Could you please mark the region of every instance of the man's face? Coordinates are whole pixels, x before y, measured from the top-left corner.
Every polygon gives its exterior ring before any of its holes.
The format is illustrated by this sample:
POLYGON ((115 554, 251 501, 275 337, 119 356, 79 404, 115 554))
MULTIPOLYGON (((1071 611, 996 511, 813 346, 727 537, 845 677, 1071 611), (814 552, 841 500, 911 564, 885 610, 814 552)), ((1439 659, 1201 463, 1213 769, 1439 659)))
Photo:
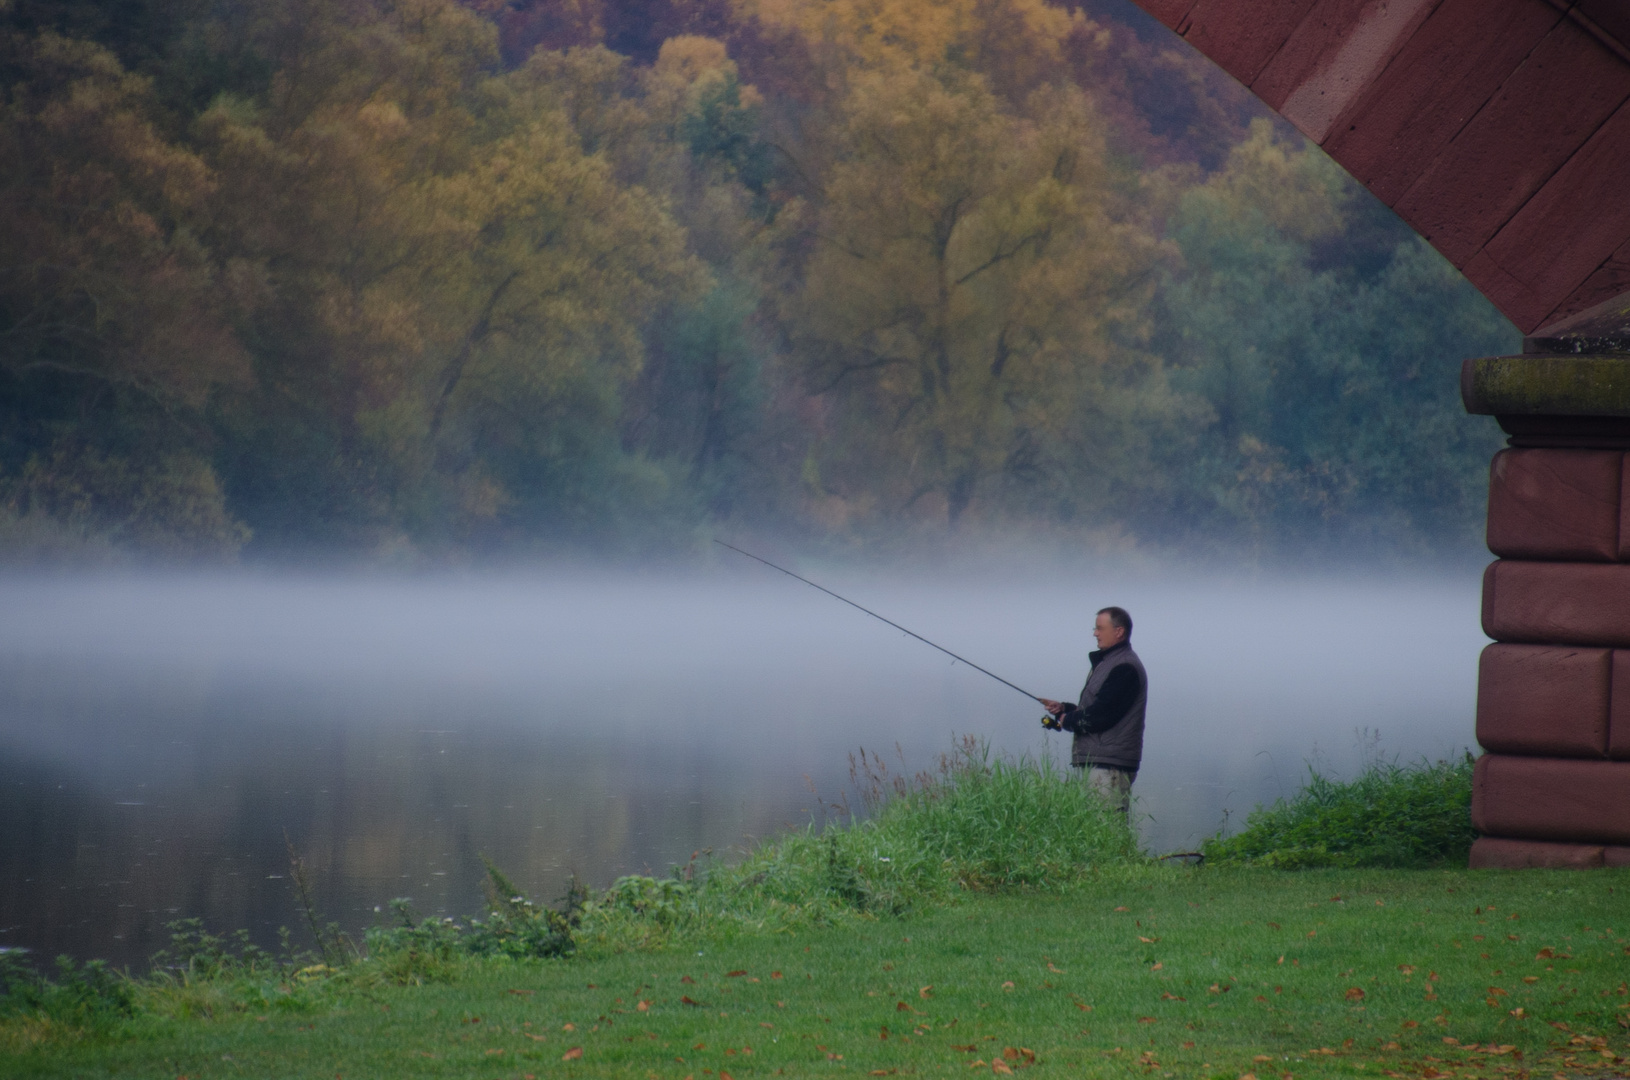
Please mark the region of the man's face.
POLYGON ((1110 617, 1104 613, 1099 613, 1096 618, 1093 633, 1095 639, 1100 650, 1108 649, 1120 643, 1125 637, 1125 630, 1112 624, 1110 617))

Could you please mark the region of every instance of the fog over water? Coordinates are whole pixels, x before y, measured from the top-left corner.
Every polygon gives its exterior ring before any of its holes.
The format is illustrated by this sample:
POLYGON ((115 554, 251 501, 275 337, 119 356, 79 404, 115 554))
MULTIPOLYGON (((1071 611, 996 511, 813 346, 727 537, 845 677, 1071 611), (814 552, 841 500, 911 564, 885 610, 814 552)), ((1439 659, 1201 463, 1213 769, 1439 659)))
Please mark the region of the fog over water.
MULTIPOLYGON (((538 897, 554 898, 574 871, 597 887, 626 872, 663 872, 701 848, 726 849, 812 819, 810 784, 830 800, 847 785, 847 752, 863 745, 922 767, 961 733, 979 734, 1001 753, 1068 752, 1063 737, 1040 731, 1039 708, 1000 684, 805 586, 746 562, 697 576, 592 572, 407 579, 248 575, 0 579, 0 944, 138 964, 163 943, 166 920, 199 915, 217 932, 247 926, 262 943, 301 921, 289 885, 285 832, 313 866, 323 914, 355 931, 389 898, 409 895, 422 911, 464 915, 478 910, 482 852, 538 897)), ((1224 822, 1298 788, 1310 758, 1345 776, 1362 762, 1362 730, 1378 733, 1381 752, 1408 760, 1471 748, 1479 632, 1476 570, 1355 578, 1219 579, 1202 575, 1071 571, 1021 578, 872 576, 801 564, 816 579, 1044 697, 1074 698, 1085 675, 1092 611, 1110 603, 1128 607, 1151 682, 1144 767, 1134 791, 1150 851, 1189 850, 1224 822)))

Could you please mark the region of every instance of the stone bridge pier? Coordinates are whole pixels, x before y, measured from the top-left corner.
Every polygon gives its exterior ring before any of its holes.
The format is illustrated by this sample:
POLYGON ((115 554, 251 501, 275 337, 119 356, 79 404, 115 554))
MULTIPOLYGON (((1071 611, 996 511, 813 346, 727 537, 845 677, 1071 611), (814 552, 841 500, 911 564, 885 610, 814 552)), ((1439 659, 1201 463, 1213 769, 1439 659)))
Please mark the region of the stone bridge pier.
POLYGON ((1461 376, 1467 409, 1497 417, 1511 442, 1492 464, 1487 543, 1497 559, 1485 576, 1482 621, 1493 643, 1481 659, 1476 734, 1487 754, 1476 764, 1473 819, 1481 833, 1471 864, 1490 867, 1630 865, 1630 104, 1630 0, 1133 0, 1184 43, 1204 54, 1322 149, 1460 270, 1527 337, 1524 355, 1468 361, 1461 376))
POLYGON ((1567 867, 1630 866, 1630 459, 1630 303, 1620 299, 1526 338, 1524 355, 1465 361, 1461 389, 1468 412, 1495 415, 1510 442, 1491 463, 1487 542, 1496 559, 1484 572, 1482 626, 1492 640, 1480 659, 1475 733, 1485 753, 1475 765, 1472 817, 1480 836, 1471 853, 1472 867, 1567 867))

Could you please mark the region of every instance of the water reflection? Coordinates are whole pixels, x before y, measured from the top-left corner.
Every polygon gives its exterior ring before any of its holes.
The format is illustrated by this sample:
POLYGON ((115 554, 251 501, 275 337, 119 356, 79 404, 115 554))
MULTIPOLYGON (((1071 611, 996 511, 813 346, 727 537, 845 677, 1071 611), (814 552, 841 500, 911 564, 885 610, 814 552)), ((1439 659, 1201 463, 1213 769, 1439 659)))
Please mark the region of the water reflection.
MULTIPOLYGON (((402 582, 307 578, 11 580, 0 584, 0 944, 138 963, 162 944, 164 922, 196 914, 218 930, 248 926, 264 944, 300 920, 287 879, 286 835, 308 859, 325 915, 356 929, 388 898, 410 895, 423 911, 468 913, 479 905, 482 853, 537 896, 557 896, 572 871, 599 885, 622 873, 654 871, 812 819, 813 787, 830 798, 845 785, 848 749, 904 747, 909 766, 921 767, 958 732, 977 732, 1011 754, 1042 749, 1037 709, 1006 688, 784 577, 750 571, 723 578, 675 580, 597 575, 402 582)), ((1084 673, 1091 609, 1113 601, 1132 609, 1152 686, 1145 768, 1136 788, 1148 846, 1163 851, 1188 847, 1255 803, 1294 791, 1310 755, 1341 772, 1357 764, 1359 729, 1379 730, 1384 750, 1407 757, 1449 754, 1471 743, 1478 630, 1476 574, 1407 582, 1179 583, 1107 576, 947 583, 832 577, 830 584, 1037 692, 1073 697, 1084 673)))

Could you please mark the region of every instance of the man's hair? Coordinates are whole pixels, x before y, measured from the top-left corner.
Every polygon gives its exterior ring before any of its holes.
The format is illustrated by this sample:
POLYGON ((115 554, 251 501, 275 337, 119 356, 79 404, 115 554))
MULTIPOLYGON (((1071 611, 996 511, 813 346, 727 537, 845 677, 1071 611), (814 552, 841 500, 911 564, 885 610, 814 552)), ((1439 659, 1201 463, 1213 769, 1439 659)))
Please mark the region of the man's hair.
POLYGON ((1108 616, 1113 626, 1124 630, 1126 639, 1130 639, 1133 626, 1132 618, 1126 610, 1117 606, 1111 606, 1099 610, 1097 614, 1108 616))

